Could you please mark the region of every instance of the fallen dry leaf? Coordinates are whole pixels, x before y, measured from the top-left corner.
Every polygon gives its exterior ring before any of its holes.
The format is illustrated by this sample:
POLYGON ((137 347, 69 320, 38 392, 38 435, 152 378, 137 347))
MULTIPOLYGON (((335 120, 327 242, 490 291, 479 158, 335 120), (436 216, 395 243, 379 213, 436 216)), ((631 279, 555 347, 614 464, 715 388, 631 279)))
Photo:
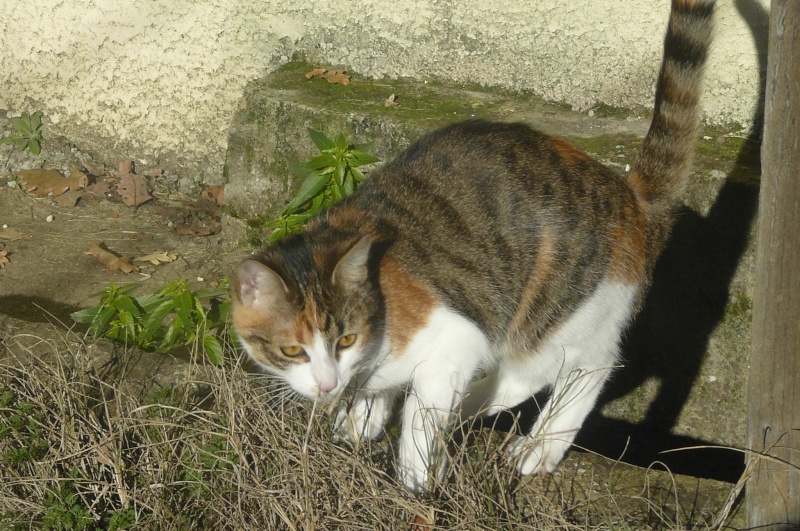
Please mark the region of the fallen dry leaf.
POLYGON ((111 192, 111 186, 107 180, 103 180, 95 183, 89 186, 87 186, 84 190, 85 193, 90 194, 99 198, 106 198, 111 192))
POLYGON ((83 166, 88 170, 90 174, 97 177, 101 177, 105 175, 106 171, 105 170, 105 165, 102 163, 96 163, 92 161, 84 160, 86 161, 82 161, 83 166))
POLYGON ((134 164, 133 160, 128 159, 120 162, 119 168, 118 175, 126 174, 134 172, 134 164))
POLYGON ((107 250, 102 248, 95 242, 90 242, 89 250, 85 253, 93 256, 108 270, 113 272, 118 270, 126 274, 134 272, 138 272, 138 268, 129 263, 129 258, 119 256, 107 250))
POLYGON ((5 240, 11 242, 21 239, 26 235, 19 230, 13 229, 8 228, 6 229, 0 230, 0 240, 5 240))
POLYGON ((3 269, 6 265, 10 263, 10 261, 8 257, 7 256, 7 251, 0 251, 0 269, 3 269))
POLYGON ((388 98, 384 100, 383 105, 387 107, 391 107, 396 106, 399 104, 396 100, 396 96, 393 92, 388 98))
POLYGON ((322 76, 326 71, 326 69, 322 68, 317 68, 305 74, 305 77, 310 79, 314 77, 322 76))
POLYGON ((224 189, 224 185, 218 186, 210 185, 202 192, 202 196, 213 202, 217 205, 221 206, 225 205, 224 189))
POLYGON ((173 220, 176 220, 186 214, 186 208, 171 206, 157 204, 150 207, 150 211, 157 215, 159 215, 173 220))
POLYGON ((81 198, 83 196, 83 192, 70 190, 56 198, 55 203, 62 207, 69 208, 74 207, 81 198))
POLYGON ((84 188, 88 185, 88 179, 85 174, 78 171, 73 171, 67 179, 58 170, 52 169, 29 169, 29 170, 19 170, 20 183, 26 192, 33 192, 36 197, 44 197, 48 195, 56 196, 60 196, 68 190, 77 190, 84 188))
POLYGON ((175 261, 177 255, 168 253, 166 250, 162 252, 152 253, 144 256, 133 259, 134 262, 141 261, 145 261, 150 263, 153 265, 159 265, 162 263, 169 263, 175 261))
POLYGON ((153 198, 150 194, 146 180, 143 176, 127 173, 121 175, 117 187, 117 191, 125 204, 129 206, 138 206, 148 201, 153 198))
POLYGON ((222 228, 221 224, 214 221, 210 221, 202 218, 202 216, 190 215, 178 221, 174 225, 174 230, 176 234, 181 235, 204 236, 209 236, 220 232, 222 228))
POLYGON ((329 83, 347 85, 350 83, 350 76, 343 70, 330 70, 322 68, 317 68, 305 74, 305 77, 311 79, 311 78, 320 77, 327 80, 329 83))
POLYGON ((350 81, 350 76, 346 74, 344 70, 338 71, 334 70, 326 73, 321 77, 325 78, 329 83, 336 84, 349 85, 350 81))

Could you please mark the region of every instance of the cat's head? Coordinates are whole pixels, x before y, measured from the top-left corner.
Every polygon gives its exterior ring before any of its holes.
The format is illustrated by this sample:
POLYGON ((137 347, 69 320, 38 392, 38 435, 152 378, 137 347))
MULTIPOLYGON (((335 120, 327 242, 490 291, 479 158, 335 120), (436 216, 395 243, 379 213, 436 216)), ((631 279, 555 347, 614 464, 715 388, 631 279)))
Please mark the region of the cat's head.
POLYGON ((282 377, 298 392, 307 397, 328 400, 337 395, 357 373, 371 366, 379 352, 382 339, 383 305, 372 270, 370 255, 373 240, 368 236, 341 241, 313 242, 301 235, 287 239, 269 248, 255 260, 246 260, 237 268, 232 285, 233 322, 243 346, 254 360, 266 370, 282 377))

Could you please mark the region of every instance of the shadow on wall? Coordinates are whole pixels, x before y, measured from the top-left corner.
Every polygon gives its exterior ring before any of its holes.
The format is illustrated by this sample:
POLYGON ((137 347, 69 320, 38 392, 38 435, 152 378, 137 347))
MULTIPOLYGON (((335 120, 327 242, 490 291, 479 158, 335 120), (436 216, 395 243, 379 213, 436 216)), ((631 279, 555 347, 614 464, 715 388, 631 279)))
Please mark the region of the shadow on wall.
POLYGON ((637 425, 604 417, 597 412, 588 419, 576 442, 580 446, 602 454, 641 466, 647 466, 656 461, 663 462, 672 472, 735 482, 744 470, 744 456, 740 451, 713 449, 685 450, 662 454, 666 450, 714 444, 709 442, 671 434, 698 378, 711 333, 724 317, 731 281, 746 247, 749 233, 757 211, 758 187, 750 178, 760 174, 760 148, 763 123, 764 81, 766 73, 768 12, 753 0, 736 0, 735 5, 750 26, 759 56, 761 88, 754 119, 753 132, 737 157, 736 164, 719 193, 708 215, 704 217, 687 208, 680 212, 670 241, 656 268, 652 289, 624 344, 625 368, 618 372, 601 399, 601 405, 630 393, 650 377, 660 381, 659 393, 650 405, 643 422, 637 425))

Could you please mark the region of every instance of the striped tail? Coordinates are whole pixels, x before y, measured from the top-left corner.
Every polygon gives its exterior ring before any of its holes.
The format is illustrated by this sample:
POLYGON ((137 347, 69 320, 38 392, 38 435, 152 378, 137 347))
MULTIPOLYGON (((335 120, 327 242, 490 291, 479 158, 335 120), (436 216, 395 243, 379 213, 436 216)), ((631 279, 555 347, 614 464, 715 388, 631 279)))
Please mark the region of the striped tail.
POLYGON ((627 178, 640 197, 650 205, 651 211, 657 219, 672 218, 669 214, 680 199, 688 181, 697 134, 699 117, 699 103, 703 73, 712 37, 713 0, 673 0, 664 46, 664 56, 657 84, 653 121, 643 143, 639 157, 627 178))

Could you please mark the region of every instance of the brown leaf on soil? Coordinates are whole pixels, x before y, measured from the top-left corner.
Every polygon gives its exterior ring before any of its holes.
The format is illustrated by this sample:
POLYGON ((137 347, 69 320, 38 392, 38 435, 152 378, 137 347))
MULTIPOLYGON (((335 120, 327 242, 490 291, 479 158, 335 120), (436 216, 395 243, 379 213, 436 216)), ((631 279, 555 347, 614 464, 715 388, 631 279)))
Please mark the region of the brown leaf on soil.
POLYGON ((88 185, 88 178, 82 172, 74 170, 71 172, 69 177, 65 178, 58 170, 52 169, 30 169, 28 170, 19 170, 20 183, 26 192, 32 192, 37 197, 44 197, 48 195, 57 196, 61 195, 68 190, 77 190, 84 188, 88 185))
POLYGON ((97 177, 101 177, 105 175, 106 172, 104 163, 97 163, 87 160, 82 161, 83 166, 87 169, 90 174, 97 177))
POLYGON ((347 85, 350 83, 350 76, 343 70, 330 70, 322 68, 317 68, 305 74, 305 77, 311 79, 311 78, 320 77, 327 80, 329 83, 347 85))
POLYGON ((396 100, 396 96, 393 92, 388 98, 384 100, 383 105, 387 107, 391 107, 396 106, 399 104, 396 100))
POLYGON ((127 173, 121 175, 117 187, 117 191, 125 204, 129 206, 138 206, 148 201, 154 197, 150 194, 146 180, 143 176, 127 173))
POLYGON ((346 74, 344 70, 339 71, 335 70, 324 73, 322 77, 326 79, 329 83, 336 84, 349 85, 350 81, 350 76, 346 74))
POLYGON ((95 257, 99 263, 106 267, 109 271, 113 272, 118 270, 126 274, 134 272, 138 272, 138 268, 130 264, 128 257, 122 257, 102 248, 95 242, 90 242, 89 250, 85 253, 95 257))
POLYGON ((134 164, 133 160, 128 159, 120 162, 119 168, 118 175, 133 173, 134 171, 134 164))
POLYGON ((175 261, 177 255, 169 253, 166 251, 161 252, 153 253, 137 258, 133 259, 133 261, 145 261, 150 263, 153 265, 159 265, 162 263, 169 263, 175 261))
POLYGON ((111 186, 109 182, 105 180, 103 180, 86 187, 84 190, 85 193, 90 194, 99 198, 106 198, 111 192, 111 186))
POLYGON ((215 218, 221 216, 221 207, 203 195, 200 196, 191 207, 192 209, 201 213, 207 214, 215 218))
POLYGON ((154 214, 162 216, 172 220, 176 220, 186 214, 186 208, 157 204, 149 207, 151 212, 155 213, 154 214))
POLYGON ((208 199, 218 206, 222 206, 225 205, 224 189, 224 185, 218 186, 210 185, 202 192, 202 196, 208 199))
POLYGON ((83 195, 83 192, 77 191, 69 190, 55 199, 55 203, 62 207, 69 208, 75 207, 76 205, 83 195))
POLYGON ((317 68, 305 74, 305 77, 310 79, 314 77, 318 77, 323 75, 326 71, 326 69, 322 68, 317 68))
POLYGON ((175 233, 179 235, 204 236, 209 236, 220 232, 222 228, 220 223, 205 220, 202 216, 190 215, 175 223, 174 228, 175 233))
POLYGON ((6 265, 10 263, 10 261, 8 257, 7 256, 7 251, 0 251, 0 269, 3 269, 6 265))
POLYGON ((24 238, 25 234, 18 230, 14 229, 4 229, 0 231, 0 240, 6 240, 7 242, 11 242, 24 238))

